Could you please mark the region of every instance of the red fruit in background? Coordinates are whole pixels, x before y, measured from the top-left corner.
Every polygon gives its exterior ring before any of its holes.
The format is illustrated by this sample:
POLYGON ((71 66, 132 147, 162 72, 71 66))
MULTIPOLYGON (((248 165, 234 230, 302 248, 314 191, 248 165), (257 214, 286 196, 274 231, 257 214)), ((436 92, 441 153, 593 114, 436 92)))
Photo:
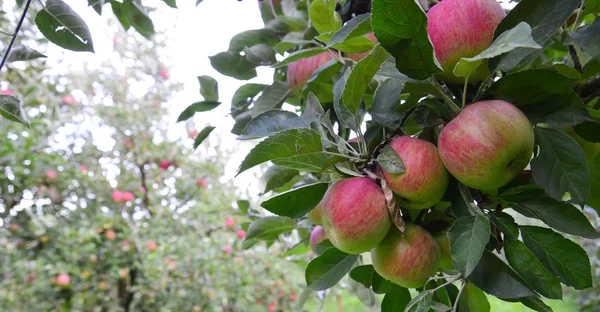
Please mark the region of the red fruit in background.
POLYGON ((327 239, 327 236, 322 226, 316 226, 312 231, 310 237, 310 245, 314 253, 318 253, 317 252, 315 245, 316 245, 327 239))
POLYGON ((245 237, 246 233, 244 230, 238 230, 236 233, 237 238, 242 239, 245 237))
POLYGON ((279 292, 279 297, 284 297, 285 295, 286 294, 282 291, 279 292))
POLYGON ((203 187, 203 188, 207 186, 208 185, 208 181, 204 179, 198 179, 196 182, 196 183, 199 187, 203 187))
POLYGON ((424 229, 414 224, 406 223, 404 235, 394 227, 380 244, 371 250, 371 256, 374 268, 377 273, 386 279, 406 288, 416 288, 422 286, 429 277, 433 276, 438 269, 440 264, 440 249, 435 239, 424 229))
POLYGON ((54 171, 50 170, 46 172, 46 178, 50 180, 56 179, 57 175, 58 174, 54 171))
POLYGON ((80 171, 83 173, 87 173, 88 169, 87 166, 83 165, 80 165, 80 171))
POLYGON ((177 265, 176 261, 169 258, 165 260, 165 265, 166 265, 168 269, 173 270, 175 269, 177 265))
POLYGON ((151 252, 156 250, 157 248, 157 243, 154 241, 148 241, 146 245, 147 245, 147 247, 151 252))
POLYGON ((109 286, 108 282, 106 281, 100 281, 98 285, 98 288, 101 290, 107 290, 109 286))
POLYGON ((125 139, 124 141, 123 139, 123 145, 126 149, 130 149, 133 148, 133 143, 129 139, 125 139))
POLYGON ((71 105, 77 105, 79 104, 72 96, 68 95, 66 96, 64 96, 62 100, 64 104, 71 105))
POLYGON ((229 227, 233 227, 235 224, 235 222, 233 218, 227 218, 225 222, 226 226, 229 227))
POLYGON ((441 159, 448 170, 457 180, 469 187, 481 190, 494 190, 506 184, 519 175, 529 162, 532 156, 534 144, 534 134, 532 126, 528 118, 515 106, 505 101, 491 100, 489 101, 482 101, 469 105, 455 118, 442 129, 438 139, 438 147, 441 159))
POLYGON ((290 297, 290 301, 293 302, 295 302, 297 299, 296 295, 291 295, 290 297))
POLYGON ((164 170, 165 170, 169 168, 171 164, 170 161, 166 160, 162 160, 161 162, 160 160, 159 167, 164 170))
POLYGON ((121 268, 119 271, 119 277, 122 279, 126 279, 129 274, 129 270, 126 268, 121 268))
MULTIPOLYGON (((429 36, 434 48, 435 54, 444 72, 441 76, 444 81, 455 83, 464 83, 464 78, 456 77, 453 73, 454 66, 463 57, 471 57, 477 55, 489 47, 493 40, 494 31, 505 15, 505 11, 496 0, 444 0, 433 6, 428 12, 428 23, 427 28, 429 36)), ((483 61, 477 70, 469 78, 470 83, 480 81, 489 75, 487 62, 483 61)))
POLYGON ((188 133, 188 137, 191 139, 194 139, 197 135, 200 132, 196 129, 193 130, 188 133))
POLYGON ((60 286, 69 286, 71 282, 70 276, 69 275, 65 273, 60 273, 62 274, 59 274, 56 280, 56 284, 57 284, 60 286))
POLYGON ((0 93, 2 95, 8 95, 12 96, 13 94, 13 92, 11 90, 7 89, 3 90, 1 90, 0 93))
POLYGON ((148 191, 147 190, 144 186, 140 186, 139 189, 140 192, 144 194, 148 191))
POLYGON ((106 239, 111 240, 117 239, 116 238, 116 234, 112 229, 111 231, 110 229, 106 231, 105 234, 106 239))
POLYGON ((122 192, 122 200, 125 201, 131 201, 135 199, 134 194, 131 192, 122 192))
POLYGON ((169 77, 169 72, 165 69, 161 70, 160 69, 159 75, 164 79, 168 79, 169 77))
POLYGON ((201 309, 200 306, 195 305, 195 306, 192 307, 193 310, 198 312, 202 310, 201 309))
POLYGON ((17 232, 20 228, 21 227, 17 224, 14 223, 9 226, 9 231, 13 233, 17 232))
POLYGON ((449 182, 449 175, 441 160, 437 149, 434 144, 427 141, 407 136, 403 136, 395 139, 389 143, 403 161, 405 168, 405 172, 401 174, 391 173, 382 170, 385 179, 389 186, 396 195, 397 203, 402 207, 409 209, 426 209, 434 205, 441 200, 445 193, 449 182))
POLYGON ((384 195, 380 186, 368 178, 364 177, 356 177, 336 181, 329 187, 322 200, 322 222, 327 236, 333 245, 342 251, 352 254, 357 254, 368 251, 377 245, 386 235, 390 228, 391 223, 384 195))
MULTIPOLYGON (((365 57, 371 52, 369 50, 368 52, 358 53, 346 53, 344 56, 353 60, 357 62, 361 60, 365 57)), ((374 34, 372 32, 365 35, 364 36, 370 40, 375 44, 377 44, 379 43, 374 34)))
POLYGON ((232 251, 233 250, 231 245, 225 245, 223 248, 223 250, 227 253, 231 253, 232 251))
POLYGON ((294 92, 299 93, 302 89, 311 75, 320 67, 325 64, 334 59, 327 51, 322 53, 308 58, 301 59, 297 61, 293 62, 288 65, 287 72, 287 80, 290 87, 294 92))
POLYGON ((117 202, 121 202, 123 197, 123 192, 117 190, 112 193, 112 197, 113 201, 117 202))

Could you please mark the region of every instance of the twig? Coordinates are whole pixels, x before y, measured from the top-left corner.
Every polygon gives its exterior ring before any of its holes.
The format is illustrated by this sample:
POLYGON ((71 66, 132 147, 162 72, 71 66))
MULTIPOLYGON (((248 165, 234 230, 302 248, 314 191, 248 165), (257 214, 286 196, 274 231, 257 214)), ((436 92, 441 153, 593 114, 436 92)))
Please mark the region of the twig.
POLYGON ((456 312, 457 310, 459 300, 461 295, 465 288, 467 283, 464 280, 462 284, 462 285, 456 298, 456 300, 452 310, 452 312, 456 312))
POLYGON ((456 114, 461 111, 460 110, 460 106, 459 108, 454 102, 445 92, 442 87, 436 79, 432 76, 431 79, 435 88, 439 91, 442 97, 442 99, 450 108, 452 112, 456 114))
POLYGON ((28 10, 32 0, 28 0, 26 4, 22 15, 21 16, 11 40, 3 56, 2 60, 0 64, 0 70, 1 70, 6 61, 19 32, 25 18, 28 10))
POLYGON ((579 58, 575 49, 572 45, 569 45, 568 49, 571 57, 573 61, 574 65, 574 67, 579 73, 583 73, 582 65, 581 64, 579 58))

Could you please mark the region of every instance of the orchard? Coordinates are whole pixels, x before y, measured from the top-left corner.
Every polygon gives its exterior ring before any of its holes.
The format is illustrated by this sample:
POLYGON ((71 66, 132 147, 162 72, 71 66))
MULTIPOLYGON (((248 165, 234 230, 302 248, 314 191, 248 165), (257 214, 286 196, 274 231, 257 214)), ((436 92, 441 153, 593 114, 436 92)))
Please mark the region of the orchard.
MULTIPOLYGON (((177 121, 156 126, 165 110, 151 103, 165 101, 177 86, 168 84, 171 74, 162 63, 136 74, 143 78, 151 71, 155 85, 130 108, 132 93, 124 83, 104 81, 119 111, 108 111, 94 99, 102 72, 87 82, 71 78, 64 88, 83 90, 81 98, 60 93, 55 101, 65 115, 84 105, 115 128, 116 154, 90 148, 85 158, 70 150, 47 158, 33 177, 2 162, 5 173, 0 179, 3 225, 9 242, 38 265, 65 310, 95 302, 117 302, 120 309, 168 307, 169 311, 310 311, 323 308, 328 295, 335 294, 342 309, 341 291, 351 291, 368 311, 493 311, 501 304, 520 304, 534 311, 552 311, 562 300, 570 302, 559 311, 597 311, 600 301, 600 83, 600 2, 592 0, 258 0, 257 9, 265 27, 244 31, 230 39, 228 49, 208 58, 218 78, 199 73, 200 100, 177 113, 177 121), (13 196, 15 187, 24 195, 33 188, 57 210, 52 220, 85 212, 69 208, 82 202, 99 208, 85 217, 104 224, 76 239, 87 244, 94 242, 97 252, 84 258, 95 266, 72 276, 76 266, 66 264, 43 270, 44 246, 61 246, 78 235, 62 233, 57 240, 45 224, 21 213, 25 195, 13 196), (234 180, 249 177, 262 188, 259 196, 228 192, 229 184, 216 178, 223 172, 206 168, 223 166, 216 159, 224 153, 209 145, 223 125, 205 118, 201 130, 193 121, 225 106, 234 127, 224 129, 252 146, 239 164, 234 180), (167 130, 185 123, 184 145, 164 139, 149 139, 145 129, 167 130), (84 279, 98 282, 92 288, 114 293, 101 298, 77 297, 84 279), (89 191, 74 195, 80 182, 72 180, 74 159, 89 191), (223 100, 220 88, 234 78, 241 83, 231 97, 223 100), (109 177, 107 163, 121 168, 117 178, 109 177), (272 70, 268 83, 257 81, 260 72, 272 70), (30 180, 15 186, 14 176, 20 174, 30 180), (174 236, 169 240, 155 234, 157 229, 174 236), (99 169, 81 161, 95 157, 99 169), (117 260, 107 260, 118 244, 117 260), (301 279, 292 273, 299 266, 301 279), (147 116, 137 116, 139 106, 147 116)), ((44 8, 16 1, 23 12, 34 6, 36 27, 49 42, 69 50, 94 52, 92 37, 84 20, 62 0, 48 0, 44 8)), ((0 94, 0 112, 9 128, 1 138, 10 147, 29 137, 9 135, 18 131, 53 132, 41 126, 54 115, 37 115, 29 122, 26 111, 45 102, 34 100, 20 78, 9 77, 11 89, 0 94)), ((148 10, 137 0, 88 2, 98 14, 114 14, 121 27, 138 34, 137 41, 152 40, 156 34, 148 10)), ((13 40, 5 46, 3 62, 37 62, 44 54, 23 46, 13 47, 13 40)), ((21 164, 30 154, 11 149, 21 164)), ((73 262, 80 264, 87 250, 80 250, 73 262)), ((174 10, 177 2, 162 0, 174 10)), ((19 70, 11 67, 6 73, 14 76, 19 70)), ((195 3, 199 10, 210 0, 195 3)), ((142 52, 156 57, 155 50, 142 52)))

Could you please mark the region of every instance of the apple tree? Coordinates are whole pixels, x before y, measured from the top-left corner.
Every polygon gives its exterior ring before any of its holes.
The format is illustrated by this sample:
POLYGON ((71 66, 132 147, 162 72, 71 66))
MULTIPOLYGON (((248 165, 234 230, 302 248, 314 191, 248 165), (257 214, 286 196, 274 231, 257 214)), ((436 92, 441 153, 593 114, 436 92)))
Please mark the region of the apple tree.
POLYGON ((212 98, 209 91, 217 85, 213 78, 200 81, 205 101, 188 107, 179 119, 210 109, 214 100, 230 104, 235 126, 230 130, 242 140, 261 139, 240 164, 239 173, 268 162, 265 191, 273 194, 260 205, 274 215, 257 219, 250 224, 244 245, 251 246, 263 240, 269 243, 302 229, 298 246, 311 244, 317 255, 306 267, 304 298, 338 284, 346 275, 364 291, 384 295, 381 311, 457 311, 489 311, 486 293, 510 302, 519 302, 537 311, 551 310, 541 298, 562 299, 564 286, 582 290, 593 287, 590 260, 579 239, 597 239, 600 235, 581 210, 587 206, 600 211, 600 112, 600 67, 598 3, 594 1, 564 0, 524 0, 512 3, 491 0, 397 1, 263 0, 258 2, 265 27, 240 33, 232 38, 228 50, 209 57, 213 68, 223 75, 251 81, 238 89, 230 101, 212 98), (275 68, 272 85, 251 82, 261 65, 275 68), (537 225, 519 224, 517 215, 537 220, 537 225), (304 229, 314 227, 310 236, 304 229))

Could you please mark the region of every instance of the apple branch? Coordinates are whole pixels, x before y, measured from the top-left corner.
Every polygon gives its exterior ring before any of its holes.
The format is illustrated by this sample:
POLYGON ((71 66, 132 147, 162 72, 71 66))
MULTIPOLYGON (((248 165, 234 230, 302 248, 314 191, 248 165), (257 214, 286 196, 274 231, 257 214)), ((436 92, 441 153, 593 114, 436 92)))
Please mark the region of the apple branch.
POLYGON ((13 34, 10 42, 6 50, 0 63, 0 70, 1 70, 6 61, 15 42, 21 27, 23 23, 32 0, 28 0, 26 3, 24 10, 13 34))

